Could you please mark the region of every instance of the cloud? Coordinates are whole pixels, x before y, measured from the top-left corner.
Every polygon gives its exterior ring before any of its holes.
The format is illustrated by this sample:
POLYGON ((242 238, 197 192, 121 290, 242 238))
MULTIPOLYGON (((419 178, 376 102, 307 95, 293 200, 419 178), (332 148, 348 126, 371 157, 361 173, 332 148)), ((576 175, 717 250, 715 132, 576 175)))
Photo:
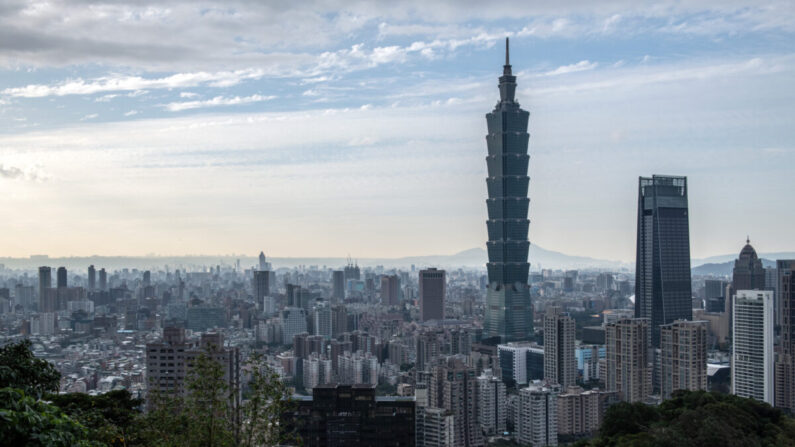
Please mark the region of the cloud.
POLYGON ((594 69, 598 66, 598 62, 591 62, 587 60, 583 60, 574 64, 561 66, 553 70, 543 73, 543 76, 554 76, 590 70, 594 69))
POLYGON ((230 97, 217 96, 208 100, 203 100, 179 102, 173 102, 165 105, 166 109, 172 112, 182 111, 192 109, 211 107, 239 105, 268 101, 276 98, 276 96, 265 96, 257 94, 251 96, 243 97, 238 96, 230 97))
POLYGON ((94 119, 98 117, 98 114, 96 113, 91 113, 93 114, 88 114, 82 117, 81 120, 82 121, 90 120, 94 119))
POLYGON ((36 168, 23 169, 18 167, 0 164, 0 179, 19 180, 24 180, 38 182, 47 180, 47 177, 40 169, 36 168))
POLYGON ((137 110, 131 110, 125 113, 124 112, 124 116, 129 117, 129 116, 133 116, 139 113, 137 110))
MULTIPOLYGON (((264 72, 255 68, 235 71, 179 73, 160 78, 145 78, 138 76, 111 76, 101 77, 89 80, 75 79, 52 85, 40 84, 32 84, 22 87, 15 87, 3 89, 0 94, 12 97, 37 98, 52 96, 79 95, 85 95, 116 91, 133 91, 129 96, 133 97, 146 93, 145 89, 166 89, 202 86, 217 87, 229 87, 251 79, 258 79, 263 76, 264 72)), ((96 101, 107 101, 119 95, 109 94, 102 97, 96 101)))

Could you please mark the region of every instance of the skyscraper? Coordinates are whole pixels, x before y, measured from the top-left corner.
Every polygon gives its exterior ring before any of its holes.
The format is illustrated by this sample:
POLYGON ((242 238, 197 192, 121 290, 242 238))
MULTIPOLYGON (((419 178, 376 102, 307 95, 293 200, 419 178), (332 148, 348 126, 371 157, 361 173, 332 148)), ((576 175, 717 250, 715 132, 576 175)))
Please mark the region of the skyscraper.
POLYGON ((336 301, 344 301, 345 297, 345 272, 340 270, 338 271, 333 271, 332 275, 333 281, 333 293, 332 298, 336 301))
POLYGON ((487 227, 489 239, 487 243, 488 259, 487 269, 489 282, 486 301, 485 333, 489 336, 499 336, 503 342, 528 339, 532 334, 532 313, 528 284, 529 265, 527 261, 529 248, 528 233, 529 222, 528 217, 529 200, 527 196, 529 180, 527 175, 529 159, 528 150, 529 136, 527 132, 529 113, 521 109, 515 99, 516 81, 509 59, 508 42, 506 38, 506 57, 503 74, 499 79, 500 100, 493 111, 486 115, 488 128, 487 142, 488 154, 486 158, 488 174, 487 183, 488 194, 487 205, 488 216, 487 227))
POLYGON ((734 290, 761 290, 765 288, 765 271, 761 260, 759 259, 755 250, 750 244, 750 240, 748 238, 746 242, 734 264, 732 279, 734 290))
POLYGON ((65 267, 59 267, 57 270, 57 288, 61 289, 62 288, 66 288, 68 287, 67 278, 67 271, 65 267))
POLYGON ((151 271, 147 270, 143 272, 142 279, 142 284, 145 288, 151 285, 151 271))
POLYGON ((381 276, 381 301, 384 306, 395 306, 399 304, 399 297, 400 281, 398 275, 381 276))
POLYGON ((419 271, 419 287, 420 301, 421 321, 436 320, 440 320, 444 319, 444 304, 446 289, 446 271, 434 268, 419 271))
POLYGON ((577 368, 574 349, 575 339, 575 322, 567 313, 563 313, 561 307, 553 306, 548 308, 544 317, 544 378, 547 382, 560 384, 563 390, 576 384, 577 368))
POLYGON ((795 408, 795 260, 777 260, 777 271, 779 275, 779 282, 776 288, 776 293, 780 307, 782 311, 779 319, 781 323, 781 337, 775 362, 775 406, 792 412, 795 408))
POLYGON ((99 287, 100 291, 107 291, 107 273, 104 267, 99 272, 99 287))
POLYGON ((89 291, 94 291, 96 288, 96 270, 93 264, 88 267, 88 287, 89 291))
POLYGON ((254 296, 258 309, 265 312, 265 297, 270 294, 269 288, 270 272, 266 271, 255 271, 254 274, 252 283, 254 292, 254 296))
POLYGON ((661 375, 660 379, 662 398, 666 399, 670 397, 673 391, 681 389, 694 391, 707 389, 707 321, 677 321, 673 323, 661 326, 661 375))
POLYGON ((261 271, 269 270, 267 268, 267 264, 266 257, 262 251, 261 251, 258 258, 259 268, 260 272, 261 271))
POLYGON ((671 323, 677 320, 692 320, 692 313, 687 184, 686 177, 656 176, 649 178, 641 177, 639 181, 636 266, 635 305, 635 317, 649 319, 651 346, 658 348, 660 341, 660 325, 671 323))
POLYGON ((45 303, 47 298, 47 290, 52 288, 51 267, 43 266, 39 268, 39 311, 43 312, 47 311, 45 303))
POLYGON ((772 405, 774 401, 774 341, 773 296, 771 291, 756 291, 740 290, 736 292, 734 303, 733 342, 731 373, 732 394, 766 402, 772 405))

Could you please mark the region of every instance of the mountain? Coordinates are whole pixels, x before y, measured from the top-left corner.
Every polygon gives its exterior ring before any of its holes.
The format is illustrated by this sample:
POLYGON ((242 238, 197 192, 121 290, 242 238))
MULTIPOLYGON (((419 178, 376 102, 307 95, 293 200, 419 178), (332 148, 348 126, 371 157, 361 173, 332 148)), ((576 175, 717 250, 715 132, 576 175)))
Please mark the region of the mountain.
MULTIPOLYGON (((714 276, 731 276, 734 265, 734 260, 717 263, 707 263, 696 266, 691 269, 693 275, 714 276)), ((773 260, 762 258, 763 267, 775 267, 775 261, 773 260)))
MULTIPOLYGON (((238 256, 230 255, 214 256, 196 255, 188 256, 110 257, 106 256, 52 258, 44 256, 32 256, 28 258, 0 258, 0 265, 4 264, 7 268, 34 269, 42 265, 55 266, 64 266, 68 269, 83 270, 90 264, 108 269, 131 268, 145 269, 158 268, 168 265, 171 269, 217 265, 233 265, 240 259, 241 268, 249 268, 258 262, 254 256, 238 256)), ((380 265, 386 268, 407 267, 414 265, 417 269, 432 266, 444 268, 484 268, 488 258, 484 248, 473 248, 451 255, 433 255, 396 258, 359 258, 355 260, 361 266, 375 266, 380 265)), ((633 265, 616 261, 579 256, 573 256, 531 245, 529 255, 532 270, 537 270, 541 268, 560 269, 580 269, 587 268, 616 270, 631 269, 633 265)), ((269 257, 268 261, 276 268, 302 265, 335 268, 343 267, 348 260, 341 257, 309 257, 303 258, 269 257)))

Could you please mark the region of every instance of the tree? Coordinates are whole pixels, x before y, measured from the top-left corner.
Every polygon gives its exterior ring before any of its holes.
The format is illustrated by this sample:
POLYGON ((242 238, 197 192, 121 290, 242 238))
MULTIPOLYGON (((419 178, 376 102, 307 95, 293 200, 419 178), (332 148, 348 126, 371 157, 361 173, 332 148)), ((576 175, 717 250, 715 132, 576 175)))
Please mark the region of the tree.
POLYGON ((218 349, 213 346, 208 346, 205 352, 201 353, 189 367, 190 372, 186 381, 187 394, 185 400, 185 408, 191 429, 190 434, 189 445, 200 447, 217 447, 233 445, 235 440, 235 416, 230 405, 230 392, 229 387, 224 377, 224 370, 221 364, 214 356, 218 349))
POLYGON ((57 392, 60 384, 60 374, 50 362, 35 357, 31 349, 31 344, 28 339, 23 341, 6 345, 0 348, 0 388, 10 387, 22 390, 28 396, 42 397, 46 392, 57 392))
POLYGON ((278 445, 296 441, 295 436, 287 431, 284 425, 280 423, 282 416, 292 409, 293 403, 290 399, 288 387, 281 379, 265 362, 261 355, 254 354, 248 364, 252 376, 248 386, 249 391, 248 398, 242 406, 241 429, 241 445, 247 447, 278 445))
POLYGON ((128 390, 115 390, 96 396, 92 396, 82 393, 74 393, 51 395, 46 398, 51 402, 87 428, 89 438, 107 445, 133 445, 137 443, 139 436, 136 422, 141 414, 141 399, 133 399, 128 390))
POLYGON ((36 447, 40 446, 55 447, 90 447, 102 445, 88 440, 88 434, 85 427, 62 412, 59 408, 27 395, 22 389, 2 388, 0 392, 0 401, 3 405, 0 409, 0 439, 4 445, 36 447))

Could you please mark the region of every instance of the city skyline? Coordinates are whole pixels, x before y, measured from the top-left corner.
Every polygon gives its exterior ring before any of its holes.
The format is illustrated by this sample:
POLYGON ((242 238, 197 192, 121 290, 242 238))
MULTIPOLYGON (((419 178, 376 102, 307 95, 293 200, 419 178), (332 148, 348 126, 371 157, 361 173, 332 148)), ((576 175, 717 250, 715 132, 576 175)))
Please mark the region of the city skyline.
POLYGON ((666 5, 647 10, 616 1, 593 8, 572 4, 515 9, 515 5, 495 4, 487 12, 473 5, 459 9, 443 2, 420 15, 417 8, 293 6, 274 11, 234 2, 226 10, 189 4, 96 4, 84 10, 66 10, 57 5, 8 5, 8 49, 1 54, 0 189, 0 206, 8 211, 0 237, 5 256, 121 255, 252 252, 263 246, 274 256, 322 256, 393 257, 455 253, 485 244, 485 228, 482 111, 493 106, 493 68, 501 63, 500 41, 511 36, 514 70, 524 81, 516 95, 533 114, 531 243, 568 254, 631 262, 635 251, 632 185, 641 173, 687 175, 691 188, 691 252, 695 258, 732 253, 748 233, 762 252, 795 250, 795 239, 784 227, 795 211, 776 206, 795 182, 787 168, 795 153, 787 117, 793 113, 792 7, 786 3, 666 5), (725 217, 721 210, 727 203, 746 215, 777 209, 778 218, 747 223, 725 217), (174 45, 152 46, 168 21, 174 45), (81 47, 62 34, 93 43, 81 47), (278 23, 302 24, 292 30, 278 23))

